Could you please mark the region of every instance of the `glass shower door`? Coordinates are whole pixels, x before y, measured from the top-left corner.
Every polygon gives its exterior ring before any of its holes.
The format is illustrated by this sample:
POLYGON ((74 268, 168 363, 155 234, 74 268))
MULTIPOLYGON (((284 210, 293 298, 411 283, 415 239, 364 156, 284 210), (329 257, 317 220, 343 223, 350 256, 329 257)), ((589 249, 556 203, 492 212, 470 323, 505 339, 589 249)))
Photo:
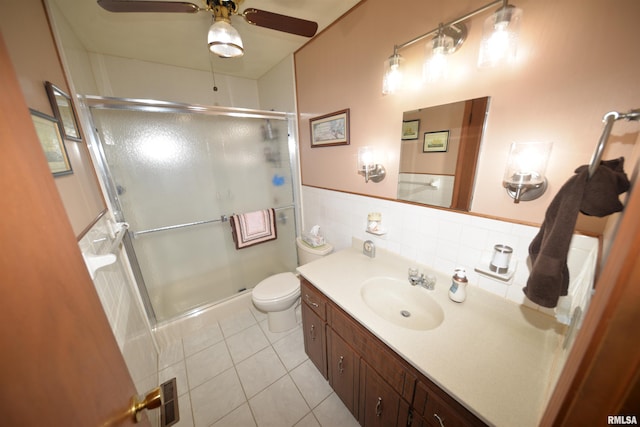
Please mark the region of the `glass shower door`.
POLYGON ((157 112, 108 109, 91 109, 111 181, 117 193, 117 204, 125 221, 129 222, 135 256, 157 321, 162 322, 225 299, 254 286, 261 280, 275 273, 294 270, 296 266, 294 200, 286 120, 174 112, 157 112), (276 208, 278 240, 239 250, 235 249, 227 219, 231 214, 248 212, 267 208, 276 208))

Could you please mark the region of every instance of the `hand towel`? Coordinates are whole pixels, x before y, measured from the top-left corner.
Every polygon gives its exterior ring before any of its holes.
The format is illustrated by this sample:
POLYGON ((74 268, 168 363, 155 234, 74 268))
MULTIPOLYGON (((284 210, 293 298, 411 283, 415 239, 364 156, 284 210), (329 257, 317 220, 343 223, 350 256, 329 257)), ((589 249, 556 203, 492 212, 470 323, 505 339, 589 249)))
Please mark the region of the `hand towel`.
POLYGON ((580 211, 588 215, 602 217, 622 210, 623 206, 617 197, 629 189, 630 184, 623 168, 624 158, 614 160, 602 161, 591 178, 588 178, 588 166, 584 165, 577 168, 574 175, 563 185, 550 204, 545 214, 545 218, 538 233, 529 246, 529 251, 532 267, 524 292, 531 301, 544 307, 556 307, 559 297, 567 295, 569 280, 567 261, 568 252, 578 215, 580 211))
POLYGON ((232 236, 237 250, 261 243, 277 239, 277 231, 275 219, 275 213, 274 209, 266 209, 258 211, 235 215, 230 216, 230 223, 232 231, 232 236))

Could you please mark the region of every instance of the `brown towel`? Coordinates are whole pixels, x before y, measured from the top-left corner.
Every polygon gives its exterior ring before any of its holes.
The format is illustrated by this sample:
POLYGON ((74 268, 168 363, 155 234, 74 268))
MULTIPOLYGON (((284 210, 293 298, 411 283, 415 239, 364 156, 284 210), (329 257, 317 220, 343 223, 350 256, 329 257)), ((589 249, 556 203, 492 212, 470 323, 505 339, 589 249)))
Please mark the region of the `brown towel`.
POLYGON ((630 184, 623 168, 624 158, 602 161, 592 177, 588 180, 588 166, 584 165, 575 170, 576 174, 566 182, 549 205, 539 232, 534 238, 529 247, 532 269, 526 286, 523 290, 526 296, 533 302, 542 306, 552 308, 556 306, 559 298, 568 294, 569 275, 567 260, 569 248, 579 211, 587 215, 602 217, 622 210, 623 206, 617 197, 629 189, 630 184))

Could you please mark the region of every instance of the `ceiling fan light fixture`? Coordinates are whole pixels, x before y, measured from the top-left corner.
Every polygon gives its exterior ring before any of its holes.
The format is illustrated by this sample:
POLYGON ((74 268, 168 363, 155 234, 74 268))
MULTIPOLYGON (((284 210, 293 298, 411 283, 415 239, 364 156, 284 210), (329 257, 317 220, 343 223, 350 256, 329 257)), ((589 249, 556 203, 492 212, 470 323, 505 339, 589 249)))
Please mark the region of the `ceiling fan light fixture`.
POLYGON ((209 29, 207 38, 208 42, 209 50, 220 57, 225 58, 241 57, 244 53, 243 43, 239 33, 230 23, 227 19, 216 19, 209 29))

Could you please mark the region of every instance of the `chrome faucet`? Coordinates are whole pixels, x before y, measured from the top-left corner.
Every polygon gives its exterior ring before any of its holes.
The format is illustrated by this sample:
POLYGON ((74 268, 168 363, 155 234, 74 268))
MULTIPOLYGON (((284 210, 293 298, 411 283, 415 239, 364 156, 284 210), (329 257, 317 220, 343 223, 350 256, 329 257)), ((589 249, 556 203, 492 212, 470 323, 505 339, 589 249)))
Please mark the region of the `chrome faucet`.
POLYGON ((424 272, 420 274, 417 268, 408 268, 408 279, 411 285, 414 286, 418 285, 428 290, 435 290, 436 277, 432 275, 425 276, 424 272))

